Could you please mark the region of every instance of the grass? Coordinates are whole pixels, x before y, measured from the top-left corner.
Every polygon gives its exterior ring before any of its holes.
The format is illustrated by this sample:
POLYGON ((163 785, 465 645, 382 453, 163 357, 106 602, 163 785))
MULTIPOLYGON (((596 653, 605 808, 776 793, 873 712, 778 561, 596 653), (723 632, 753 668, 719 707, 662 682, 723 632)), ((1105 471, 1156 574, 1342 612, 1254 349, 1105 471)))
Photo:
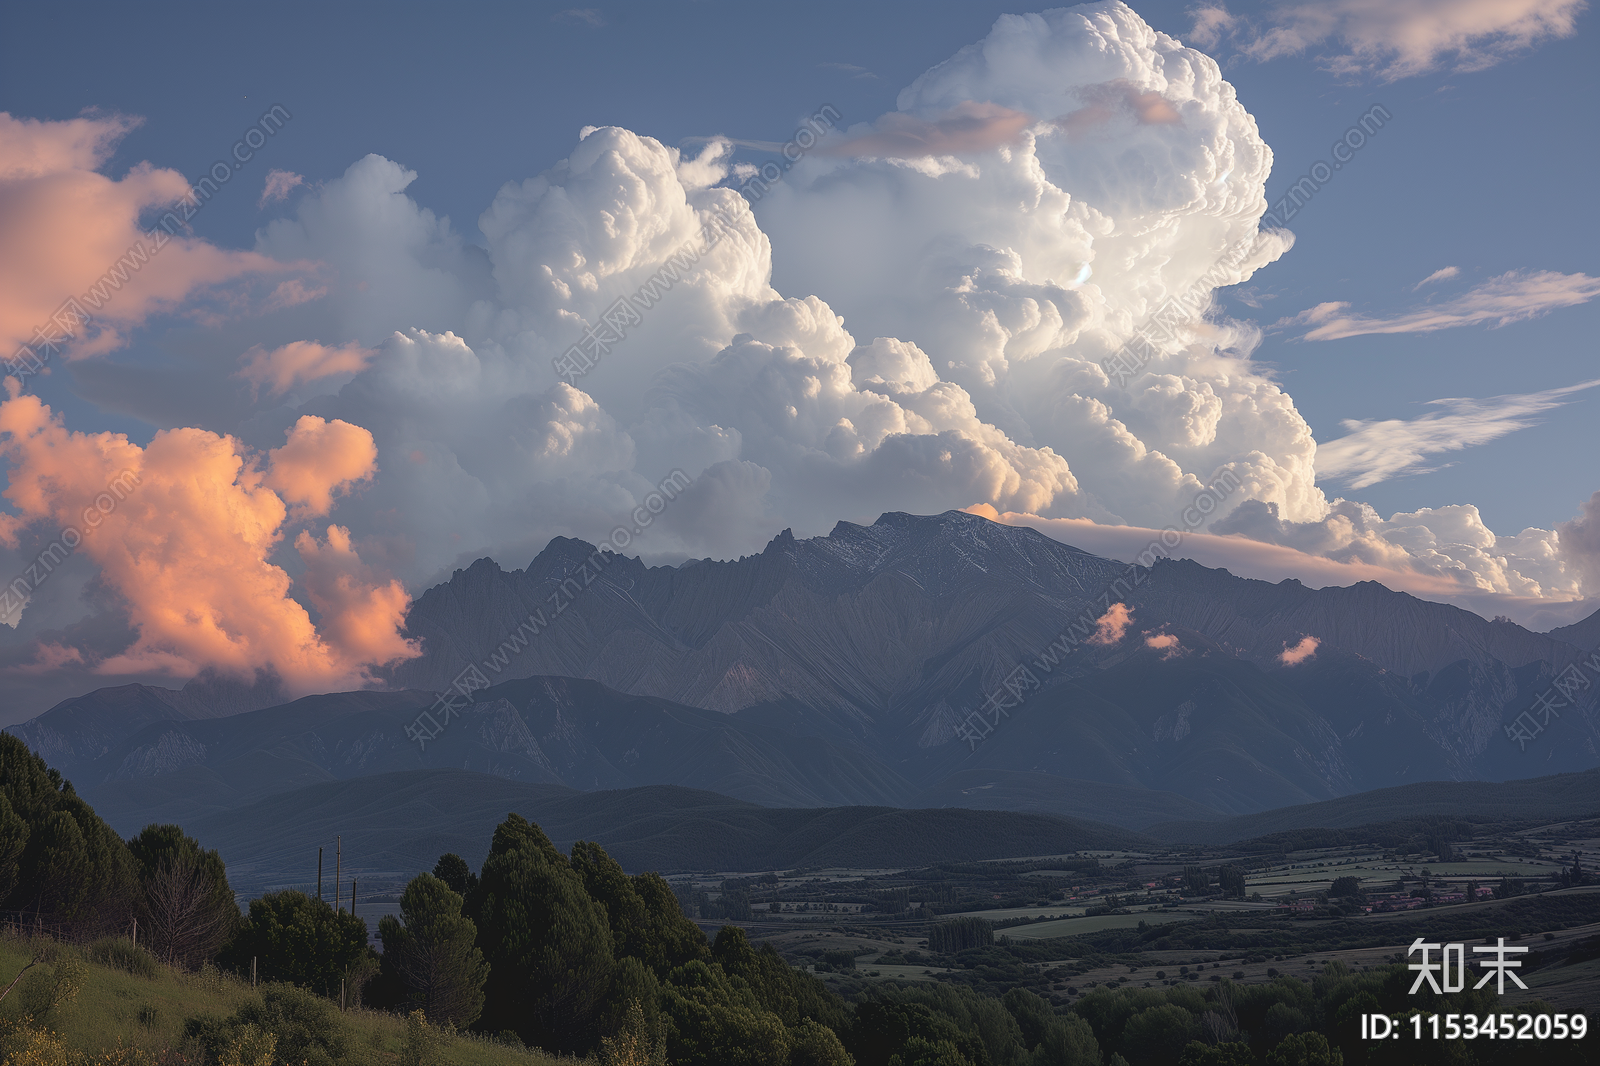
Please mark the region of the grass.
MULTIPOLYGON (((201 973, 185 973, 158 963, 152 976, 142 976, 90 960, 90 953, 67 945, 54 945, 63 957, 82 961, 85 980, 74 999, 40 1020, 43 1025, 59 1034, 66 1045, 95 1057, 120 1046, 144 1052, 144 1062, 157 1059, 163 1051, 184 1047, 183 1020, 198 1014, 230 1015, 255 994, 244 981, 209 969, 201 973)), ((351 1010, 341 1016, 348 1032, 348 1051, 340 1066, 391 1066, 400 1062, 406 1023, 401 1016, 367 1010, 351 1010)), ((525 1050, 469 1034, 446 1037, 440 1058, 452 1066, 555 1066, 558 1060, 539 1051, 525 1050)), ((8 935, 0 936, 0 990, 4 988, 34 956, 36 948, 48 943, 8 935)), ((13 1021, 20 1013, 21 983, 0 1005, 0 1016, 13 1021)))

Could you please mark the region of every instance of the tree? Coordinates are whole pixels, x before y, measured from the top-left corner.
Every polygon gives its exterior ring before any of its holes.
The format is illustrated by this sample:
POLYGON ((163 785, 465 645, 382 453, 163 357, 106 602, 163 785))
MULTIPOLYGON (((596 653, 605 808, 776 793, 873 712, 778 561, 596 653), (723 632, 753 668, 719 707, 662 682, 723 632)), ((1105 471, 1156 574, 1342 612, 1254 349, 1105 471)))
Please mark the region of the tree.
POLYGON ((432 875, 445 883, 453 891, 465 899, 470 897, 478 885, 478 877, 472 871, 464 859, 453 853, 446 853, 439 858, 432 875))
POLYGON ((663 979, 674 968, 690 961, 709 957, 709 946, 704 932, 683 913, 676 896, 666 881, 658 873, 650 872, 633 876, 633 886, 644 907, 647 932, 640 939, 641 960, 663 979))
POLYGON ((343 978, 373 957, 364 920, 347 912, 337 911, 327 902, 315 900, 296 890, 282 890, 251 901, 249 915, 220 954, 218 962, 236 972, 247 973, 255 957, 260 980, 288 982, 326 996, 338 995, 343 978))
POLYGON ((1325 1036, 1318 1032, 1302 1032, 1286 1036, 1266 1057, 1266 1066, 1343 1066, 1343 1052, 1331 1047, 1325 1036))
POLYGON ((213 958, 239 925, 240 916, 218 852, 204 849, 176 825, 149 825, 128 843, 140 884, 139 915, 151 952, 173 964, 192 969, 213 958))
POLYGON ((1358 897, 1361 896, 1360 879, 1354 876, 1342 876, 1334 879, 1328 893, 1330 898, 1358 897))
POLYGON ((492 1031, 514 1029, 525 1042, 564 1052, 585 1051, 597 1044, 596 1017, 614 965, 611 935, 605 908, 587 895, 580 877, 537 826, 512 813, 496 829, 473 902, 479 945, 490 966, 482 1024, 492 1031))
POLYGON ((1201 1028, 1194 1015, 1184 1008, 1171 1002, 1141 1011, 1130 1018, 1122 1033, 1121 1049, 1131 1062, 1137 1064, 1162 1064, 1176 1062, 1189 1042, 1200 1037, 1201 1028))
POLYGON ((811 1019, 805 1019, 797 1026, 790 1030, 791 1044, 788 1066, 855 1066, 854 1060, 845 1049, 834 1030, 811 1019))
POLYGON ((1218 880, 1223 896, 1230 898, 1243 898, 1246 894, 1246 882, 1244 872, 1241 868, 1233 865, 1224 865, 1219 869, 1218 880))
POLYGON ((19 863, 25 849, 29 833, 29 827, 22 817, 15 812, 3 792, 0 792, 0 901, 11 895, 17 884, 19 876, 19 863))
POLYGON ((1074 1014, 1052 1019, 1035 1051, 1030 1066, 1096 1066, 1101 1060, 1100 1047, 1088 1022, 1074 1014))
POLYGON ((12 862, 0 862, 0 880, 12 882, 0 908, 35 911, 84 932, 122 930, 132 915, 137 892, 132 860, 125 843, 74 791, 71 784, 11 734, 0 734, 0 795, 12 817, 0 816, 0 860, 14 852, 12 862))
POLYGON ((954 918, 931 926, 928 930, 928 951, 938 954, 953 954, 962 950, 991 946, 994 942, 992 924, 983 919, 974 917, 954 918))
POLYGON ((600 1066, 667 1066, 665 1035, 659 1031, 659 1026, 651 1026, 640 1001, 635 999, 628 1003, 624 1023, 615 1035, 602 1038, 598 1056, 600 1066))
POLYGON ((1210 892, 1210 877, 1203 868, 1196 866, 1185 866, 1183 874, 1184 891, 1190 895, 1204 895, 1210 892))
POLYGON ((573 845, 569 862, 580 878, 589 897, 604 906, 612 935, 614 954, 619 957, 630 956, 642 957, 646 953, 645 942, 649 936, 646 908, 632 881, 617 862, 596 843, 579 841, 573 845))
POLYGON ((382 967, 400 980, 412 1000, 433 1024, 464 1027, 477 1020, 482 1011, 488 966, 476 944, 477 928, 462 912, 463 898, 435 875, 423 873, 412 879, 401 896, 399 918, 384 916, 378 925, 383 947, 382 967))

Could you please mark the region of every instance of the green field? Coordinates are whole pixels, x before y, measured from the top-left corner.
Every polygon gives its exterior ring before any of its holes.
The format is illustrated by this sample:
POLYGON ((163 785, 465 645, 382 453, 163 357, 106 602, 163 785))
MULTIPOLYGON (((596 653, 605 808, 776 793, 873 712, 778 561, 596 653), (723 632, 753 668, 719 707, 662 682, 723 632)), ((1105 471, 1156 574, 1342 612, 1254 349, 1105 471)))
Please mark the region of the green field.
MULTIPOLYGON (((194 975, 159 966, 155 977, 145 977, 86 961, 82 952, 69 946, 57 946, 60 953, 84 964, 84 982, 75 997, 42 1019, 43 1026, 57 1033, 68 1048, 87 1053, 95 1063, 119 1047, 132 1054, 111 1055, 111 1062, 151 1062, 164 1050, 183 1046, 183 1020, 198 1014, 230 1015, 255 994, 246 983, 212 969, 194 975)), ((405 1021, 399 1016, 365 1010, 344 1012, 349 1051, 339 1062, 355 1066, 390 1066, 402 1058, 405 1021)), ((451 1066, 555 1066, 556 1058, 480 1039, 446 1037, 440 1057, 451 1066)), ((39 942, 8 935, 0 937, 0 990, 9 984, 33 956, 39 942)), ((0 1016, 10 1023, 18 1020, 21 984, 0 1006, 0 1016)))
POLYGON ((1111 929, 1135 928, 1142 922, 1154 925, 1196 920, 1196 915, 1186 913, 1160 912, 1135 912, 1137 913, 1070 918, 996 930, 996 935, 1018 939, 1045 939, 1091 933, 1111 929))

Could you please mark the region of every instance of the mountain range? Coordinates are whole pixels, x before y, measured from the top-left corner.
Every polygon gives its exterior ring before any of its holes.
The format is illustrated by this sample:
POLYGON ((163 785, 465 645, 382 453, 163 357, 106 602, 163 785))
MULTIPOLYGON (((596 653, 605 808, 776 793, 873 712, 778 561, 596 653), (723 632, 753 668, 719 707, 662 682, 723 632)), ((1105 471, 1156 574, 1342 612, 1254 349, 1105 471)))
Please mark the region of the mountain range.
POLYGON ((1504 729, 1600 636, 1600 615, 1546 635, 1372 584, 1320 589, 1246 579, 1183 560, 1129 568, 1020 528, 953 511, 930 517, 888 513, 870 527, 841 522, 828 536, 797 540, 785 530, 758 556, 657 567, 558 537, 524 570, 506 571, 484 558, 416 598, 407 622, 424 653, 387 674, 388 691, 337 692, 288 702, 270 677, 248 687, 204 677, 177 691, 130 684, 70 700, 11 730, 63 772, 124 833, 152 820, 195 822, 303 788, 409 771, 465 771, 525 785, 590 791, 679 786, 770 809, 924 807, 1006 809, 1092 820, 1135 831, 1166 822, 1201 824, 1416 782, 1519 779, 1600 766, 1600 723, 1593 686, 1536 740, 1519 747, 1504 729), (452 720, 424 745, 407 738, 407 726, 452 686, 468 692, 452 720))

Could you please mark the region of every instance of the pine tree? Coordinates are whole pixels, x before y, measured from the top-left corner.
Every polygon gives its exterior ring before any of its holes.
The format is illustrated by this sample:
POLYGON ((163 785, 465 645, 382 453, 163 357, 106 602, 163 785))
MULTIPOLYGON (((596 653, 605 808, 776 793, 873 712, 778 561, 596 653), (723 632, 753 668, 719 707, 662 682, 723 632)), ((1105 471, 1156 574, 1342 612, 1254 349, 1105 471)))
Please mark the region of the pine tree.
POLYGON ((613 967, 612 939, 604 907, 589 897, 578 875, 538 827, 512 813, 496 830, 473 902, 480 946, 490 966, 482 1025, 492 1031, 512 1028, 527 1043, 562 1051, 588 1050, 596 1041, 597 1013, 613 967))
POLYGON ((476 944, 477 928, 462 912, 463 898, 437 877, 424 873, 411 880, 401 896, 399 918, 384 915, 378 926, 383 946, 383 967, 404 985, 411 999, 432 1024, 464 1027, 477 1020, 482 1011, 488 966, 476 944))

